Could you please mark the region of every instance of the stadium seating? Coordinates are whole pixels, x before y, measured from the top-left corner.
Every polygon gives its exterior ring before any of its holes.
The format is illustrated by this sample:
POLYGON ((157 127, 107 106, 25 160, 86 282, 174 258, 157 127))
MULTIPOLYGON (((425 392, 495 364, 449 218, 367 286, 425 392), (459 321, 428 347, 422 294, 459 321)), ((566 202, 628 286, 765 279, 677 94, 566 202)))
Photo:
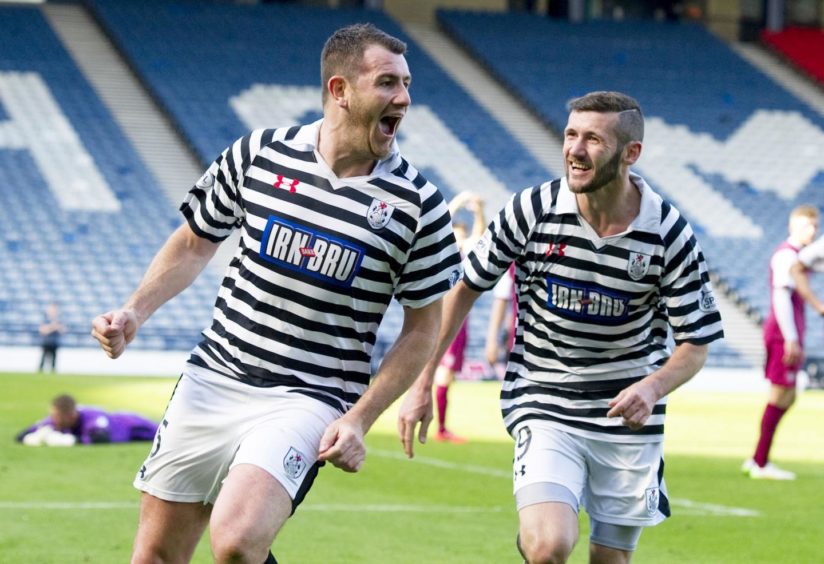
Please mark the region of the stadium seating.
MULTIPOLYGON (((561 173, 544 169, 389 18, 378 11, 332 10, 284 5, 237 5, 216 1, 85 0, 88 7, 204 164, 251 127, 281 125, 319 117, 318 58, 323 41, 334 29, 351 22, 367 20, 408 41, 408 58, 413 74, 413 109, 402 129, 400 141, 408 157, 450 197, 463 189, 507 191, 524 187, 561 173), (443 165, 446 151, 453 162, 443 165)), ((64 211, 53 195, 27 151, 0 149, 0 168, 21 179, 2 210, 0 260, 20 267, 0 273, 0 344, 30 344, 36 342, 36 327, 45 303, 56 298, 72 331, 66 344, 88 344, 88 318, 121 302, 137 282, 156 249, 179 220, 174 203, 169 203, 35 8, 3 8, 0 29, 9 40, 0 44, 0 71, 38 72, 43 78, 114 195, 107 210, 64 211), (22 221, 38 229, 20 229, 22 221)), ((564 121, 563 101, 589 87, 571 78, 593 76, 584 54, 598 52, 568 32, 571 46, 534 58, 549 22, 542 19, 504 20, 499 30, 492 18, 484 32, 487 65, 553 126, 560 129, 564 121), (564 61, 563 53, 582 54, 581 63, 564 61), (497 67, 504 60, 518 87, 497 67), (507 43, 528 53, 506 52, 507 43), (541 70, 533 67, 535 58, 549 66, 541 70), (535 100, 548 102, 543 110, 535 100)), ((188 348, 208 319, 217 281, 208 275, 154 316, 135 345, 149 348, 188 348)), ((721 97, 721 104, 696 104, 684 88, 663 84, 660 102, 642 100, 650 115, 661 115, 669 123, 686 124, 693 132, 692 118, 717 122, 714 139, 725 139, 748 117, 747 108, 757 105, 737 90, 721 97), (681 93, 680 106, 666 100, 681 93)), ((746 180, 732 182, 723 176, 723 162, 706 171, 692 167, 694 174, 735 194, 774 217, 790 206, 776 195, 765 207, 762 192, 751 189, 746 180)), ((637 66, 634 42, 611 30, 610 60, 595 69, 619 82, 611 86, 635 92, 624 72, 637 66)), ((680 47, 649 49, 659 36, 641 41, 650 63, 658 51, 657 73, 676 81, 688 70, 666 67, 680 47)), ((488 320, 489 298, 485 297, 473 313, 470 344, 472 357, 479 358, 488 320)), ((747 239, 722 239, 733 255, 764 261, 747 239)), ((712 347, 715 364, 741 365, 742 359, 722 343, 712 347)), ((381 333, 379 348, 400 328, 400 312, 394 306, 381 333)), ((763 272, 760 266, 744 268, 738 288, 744 300, 752 272, 763 272)), ((0 104, 0 143, 4 143, 4 122, 9 112, 0 104)), ((722 83, 727 70, 716 69, 714 81, 722 83)), ((647 30, 629 28, 633 37, 643 37, 647 30)), ((781 108, 787 94, 780 92, 775 107, 781 108)), ((714 254, 721 252, 708 245, 707 253, 715 264, 714 254)), ((684 135, 685 144, 703 141, 684 135)), ((457 19, 477 17, 470 14, 452 14, 457 19)), ((705 40, 708 36, 699 30, 690 32, 705 40)), ((707 55, 708 66, 716 54, 707 55)))
MULTIPOLYGON (((432 181, 438 183, 447 198, 463 190, 486 190, 475 165, 478 161, 489 171, 487 175, 500 191, 528 186, 553 176, 526 153, 522 147, 408 37, 398 25, 381 12, 343 9, 334 10, 274 4, 242 6, 200 1, 153 2, 149 11, 142 0, 105 1, 93 0, 87 2, 107 32, 204 162, 212 161, 223 148, 253 127, 287 125, 320 117, 319 56, 325 39, 338 27, 361 21, 370 21, 410 44, 407 58, 414 78, 411 89, 413 105, 399 135, 405 155, 432 181), (429 135, 412 131, 413 119, 430 129, 429 135), (444 148, 443 136, 455 136, 454 146, 444 148), (448 149, 451 161, 444 167, 442 155, 448 149)), ((486 295, 479 304, 470 343, 472 357, 482 358, 482 349, 491 298, 486 295)), ((400 329, 400 310, 392 307, 381 330, 379 349, 400 329)))
MULTIPOLYGON (((89 333, 91 317, 121 304, 136 285, 153 255, 180 219, 173 204, 168 201, 36 7, 0 7, 0 149, 0 169, 2 173, 0 221, 0 345, 38 345, 38 328, 46 305, 53 300, 61 307, 61 319, 68 330, 62 341, 69 346, 94 345, 89 333)), ((160 311, 146 326, 134 344, 136 348, 188 348, 194 344, 207 319, 218 279, 208 275, 160 311)))
MULTIPOLYGON (((824 118, 737 56, 729 47, 698 24, 644 21, 567 23, 525 14, 500 14, 447 10, 438 13, 439 24, 555 130, 563 130, 567 117, 565 105, 570 98, 595 90, 620 90, 636 96, 644 107, 647 124, 644 153, 636 168, 692 221, 711 267, 754 313, 763 317, 768 312, 767 266, 771 250, 786 237, 786 219, 791 208, 803 202, 824 207, 824 118)), ((808 343, 824 340, 821 323, 811 323, 808 343)), ((821 280, 814 284, 821 291, 821 280)))

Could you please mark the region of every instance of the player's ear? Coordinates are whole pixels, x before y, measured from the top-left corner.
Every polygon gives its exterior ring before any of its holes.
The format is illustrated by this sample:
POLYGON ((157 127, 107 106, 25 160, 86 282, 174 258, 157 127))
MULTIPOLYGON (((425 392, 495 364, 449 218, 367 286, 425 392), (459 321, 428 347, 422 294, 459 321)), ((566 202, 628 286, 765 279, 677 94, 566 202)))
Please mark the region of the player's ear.
POLYGON ((623 160, 626 165, 630 166, 634 164, 640 157, 642 148, 642 144, 638 141, 630 141, 624 146, 623 150, 624 154, 623 160))
POLYGON ((348 99, 347 97, 349 85, 344 77, 340 75, 334 75, 328 80, 327 87, 331 99, 337 106, 344 109, 348 108, 348 99))

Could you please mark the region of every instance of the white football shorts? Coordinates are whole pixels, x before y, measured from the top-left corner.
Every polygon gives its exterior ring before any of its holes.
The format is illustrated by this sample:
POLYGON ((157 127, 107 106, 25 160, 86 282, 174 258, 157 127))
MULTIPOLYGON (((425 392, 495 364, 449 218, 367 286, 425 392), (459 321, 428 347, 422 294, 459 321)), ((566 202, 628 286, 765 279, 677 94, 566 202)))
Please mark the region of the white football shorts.
POLYGON ((230 469, 239 464, 252 464, 265 470, 281 483, 293 500, 293 508, 303 499, 317 472, 316 465, 320 440, 327 426, 342 415, 340 411, 318 400, 279 388, 262 388, 251 386, 209 370, 187 364, 170 400, 149 454, 134 480, 134 487, 166 501, 214 503, 230 469))
POLYGON ((513 463, 513 487, 518 509, 537 503, 556 501, 567 503, 577 512, 579 506, 583 506, 590 517, 603 523, 630 526, 654 526, 670 515, 666 486, 663 477, 663 443, 625 443, 597 440, 572 434, 539 420, 529 420, 515 428, 515 449, 513 463), (559 495, 566 487, 567 495, 559 495), (568 492, 572 493, 574 499, 568 498, 568 492))

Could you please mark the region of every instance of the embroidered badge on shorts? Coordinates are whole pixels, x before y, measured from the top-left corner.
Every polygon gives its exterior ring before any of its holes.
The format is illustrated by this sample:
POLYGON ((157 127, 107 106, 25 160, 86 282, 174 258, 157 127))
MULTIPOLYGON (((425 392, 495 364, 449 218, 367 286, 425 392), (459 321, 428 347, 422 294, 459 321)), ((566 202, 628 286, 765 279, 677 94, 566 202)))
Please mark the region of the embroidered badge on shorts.
POLYGON ((301 476, 307 467, 306 458, 303 454, 298 451, 293 447, 290 448, 283 460, 284 471, 289 478, 295 480, 301 476))
POLYGON ((652 517, 657 512, 659 504, 659 488, 650 488, 646 490, 646 506, 648 514, 652 517))

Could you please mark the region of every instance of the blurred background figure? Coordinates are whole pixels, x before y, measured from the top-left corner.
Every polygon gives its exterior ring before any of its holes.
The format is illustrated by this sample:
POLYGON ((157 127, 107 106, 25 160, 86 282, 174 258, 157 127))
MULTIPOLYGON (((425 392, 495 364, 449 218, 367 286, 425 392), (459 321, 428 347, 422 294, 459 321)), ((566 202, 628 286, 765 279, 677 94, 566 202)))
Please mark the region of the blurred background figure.
POLYGON ((60 345, 60 336, 66 330, 59 318, 59 309, 57 304, 53 302, 47 305, 44 315, 44 321, 39 327, 39 332, 41 336, 41 344, 42 352, 38 370, 42 373, 48 364, 51 372, 56 372, 56 368, 57 352, 60 345))
POLYGON ((489 322, 485 344, 485 357, 489 364, 493 367, 495 375, 502 380, 509 353, 514 342, 517 313, 517 300, 514 288, 514 264, 507 274, 500 279, 493 290, 493 301, 491 308, 489 322))
MULTIPOLYGON (((465 321, 454 340, 441 359, 440 363, 435 376, 435 389, 438 423, 438 430, 435 436, 435 440, 457 443, 464 443, 465 439, 454 434, 447 429, 445 424, 448 401, 448 390, 456 375, 462 371, 465 357, 465 353, 469 337, 468 330, 468 321, 465 321)), ((453 220, 453 230, 463 258, 482 235, 486 227, 483 204, 483 200, 479 195, 469 191, 462 191, 449 202, 449 210, 453 220), (459 213, 463 208, 472 215, 472 228, 470 233, 466 222, 459 218, 459 213)))
POLYGON ((73 446, 77 444, 116 443, 135 441, 152 441, 159 425, 155 422, 137 414, 126 412, 117 412, 109 413, 99 408, 94 407, 78 406, 72 395, 62 394, 55 397, 50 404, 49 416, 22 431, 16 436, 16 440, 27 446, 73 446))
POLYGON ((766 351, 765 376, 770 382, 768 401, 762 416, 759 439, 753 457, 743 462, 742 472, 755 479, 792 480, 796 478, 794 473, 780 468, 769 462, 769 453, 778 424, 796 399, 796 378, 804 360, 803 348, 805 328, 804 311, 804 301, 791 272, 799 259, 799 253, 814 240, 819 224, 819 211, 815 206, 801 205, 792 210, 789 219, 789 237, 779 245, 772 255, 769 266, 769 275, 771 298, 769 314, 763 326, 764 342, 766 351))

